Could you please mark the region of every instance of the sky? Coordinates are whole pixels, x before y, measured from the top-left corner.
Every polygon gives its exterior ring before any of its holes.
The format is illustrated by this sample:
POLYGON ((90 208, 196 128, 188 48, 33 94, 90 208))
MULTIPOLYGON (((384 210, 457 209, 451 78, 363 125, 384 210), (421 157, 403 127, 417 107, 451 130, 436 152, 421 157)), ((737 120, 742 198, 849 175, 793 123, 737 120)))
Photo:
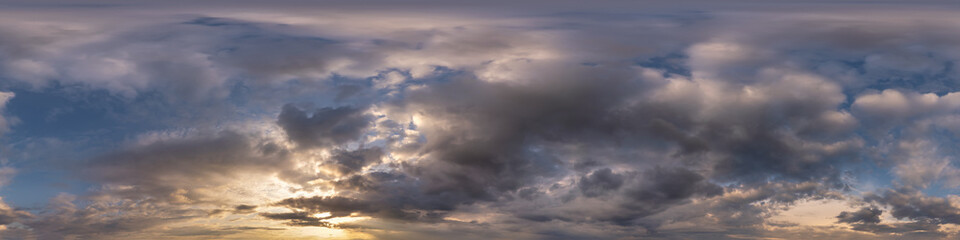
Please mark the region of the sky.
POLYGON ((784 0, 664 1, 409 1, 243 0, 173 1, 0 0, 0 239, 838 239, 960 239, 960 10, 960 4, 944 1, 788 1, 784 0))

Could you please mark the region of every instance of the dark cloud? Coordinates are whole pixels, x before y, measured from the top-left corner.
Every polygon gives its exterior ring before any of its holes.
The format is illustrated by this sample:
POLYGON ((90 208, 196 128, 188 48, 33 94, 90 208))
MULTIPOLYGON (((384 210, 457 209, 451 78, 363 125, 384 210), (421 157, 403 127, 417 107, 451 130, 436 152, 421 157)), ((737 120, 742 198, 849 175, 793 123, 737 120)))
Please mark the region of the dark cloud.
POLYGON ((287 221, 289 225, 298 226, 314 226, 333 227, 333 225, 327 222, 322 221, 324 218, 313 217, 314 214, 309 212, 293 212, 289 213, 262 213, 261 216, 266 217, 264 218, 275 220, 287 221))
POLYGON ((598 170, 582 177, 578 183, 579 188, 584 195, 588 197, 593 197, 604 194, 609 191, 613 191, 618 189, 623 185, 624 179, 622 175, 613 173, 611 169, 605 167, 604 169, 598 170))
POLYGON ((342 197, 316 197, 304 198, 286 198, 275 205, 291 208, 294 212, 284 213, 260 213, 266 218, 278 220, 286 220, 290 225, 311 226, 336 226, 326 221, 326 219, 356 215, 388 219, 396 219, 410 221, 439 221, 443 216, 442 212, 430 211, 435 209, 424 209, 425 205, 417 206, 406 206, 395 202, 357 199, 342 197), (331 213, 325 217, 316 217, 320 213, 331 213))
POLYGON ((252 212, 259 206, 251 205, 238 205, 234 207, 234 212, 241 213, 247 213, 252 212))
POLYGON ((339 171, 343 174, 347 174, 360 171, 364 167, 373 164, 379 163, 383 155, 383 151, 379 148, 370 148, 366 149, 359 149, 352 151, 339 150, 331 157, 338 167, 339 171))
POLYGON ((837 216, 838 222, 845 223, 856 223, 875 224, 880 222, 880 215, 882 214, 882 210, 875 208, 866 208, 866 207, 854 212, 842 212, 837 216))
POLYGON ((800 183, 782 182, 773 182, 750 186, 730 186, 722 193, 709 198, 700 198, 695 202, 682 202, 673 207, 667 208, 656 214, 637 219, 637 223, 666 238, 694 233, 678 230, 663 230, 660 226, 675 222, 685 222, 696 223, 704 228, 717 229, 723 229, 723 233, 737 232, 750 235, 756 235, 765 230, 756 228, 757 224, 777 224, 766 217, 804 200, 813 201, 831 199, 841 199, 843 194, 830 190, 831 187, 822 185, 818 180, 800 183))
POLYGON ((289 208, 293 211, 287 215, 269 215, 273 213, 261 213, 270 218, 277 219, 284 216, 295 217, 302 215, 308 217, 298 220, 304 222, 295 224, 327 224, 324 220, 328 218, 351 216, 352 215, 367 216, 389 220, 398 220, 416 222, 436 222, 459 205, 476 201, 476 199, 467 198, 455 192, 429 192, 420 187, 421 181, 401 173, 372 172, 332 182, 332 186, 340 192, 341 196, 321 197, 310 197, 288 198, 273 204, 289 208), (313 217, 312 215, 330 212, 331 216, 324 218, 313 217))
MULTIPOLYGON (((782 97, 774 96, 766 103, 755 106, 736 107, 713 118, 694 120, 695 114, 679 111, 686 108, 706 108, 699 103, 689 106, 673 101, 632 103, 636 94, 644 93, 644 86, 656 80, 642 78, 616 67, 570 67, 545 75, 524 84, 492 83, 479 81, 467 77, 408 92, 407 100, 399 107, 421 113, 428 119, 441 119, 454 125, 435 131, 428 126, 422 129, 429 143, 420 152, 428 153, 431 169, 413 173, 417 175, 431 175, 427 184, 436 189, 457 189, 475 197, 482 197, 494 190, 515 190, 523 181, 517 177, 548 176, 557 170, 559 159, 543 152, 529 151, 535 148, 548 148, 553 144, 574 144, 589 148, 602 148, 610 146, 627 146, 651 150, 656 147, 671 149, 672 144, 660 145, 665 140, 679 145, 678 153, 709 153, 724 156, 715 166, 713 173, 719 177, 729 177, 733 180, 754 181, 772 176, 806 180, 838 174, 832 163, 855 153, 856 142, 849 143, 850 150, 823 153, 816 149, 805 149, 804 140, 793 134, 778 130, 795 122, 812 120, 832 111, 839 102, 834 95, 825 100, 818 94, 795 94, 782 97), (781 106, 797 108, 797 111, 784 112, 778 110, 781 106), (481 189, 486 185, 494 189, 481 189)), ((805 80, 799 83, 774 79, 772 86, 795 84, 804 87, 822 85, 833 90, 829 94, 839 94, 835 87, 821 80, 805 80)), ((608 162, 654 161, 615 158, 602 160, 608 162)), ((710 89, 690 89, 695 92, 719 91, 710 89)))
POLYGON ((956 224, 960 223, 960 208, 953 202, 946 198, 931 196, 926 196, 916 189, 906 188, 901 188, 897 189, 889 189, 879 193, 872 193, 864 196, 865 201, 886 205, 891 208, 890 213, 893 217, 900 219, 907 219, 939 224, 956 224))
MULTIPOLYGON (((728 112, 720 112, 706 119, 693 114, 703 108, 716 107, 707 102, 688 102, 638 98, 637 94, 656 94, 659 78, 643 76, 620 66, 568 66, 564 68, 554 68, 521 84, 481 81, 474 76, 464 75, 406 92, 404 98, 387 106, 389 111, 415 114, 434 125, 415 126, 426 140, 412 152, 421 157, 416 161, 403 163, 399 178, 379 179, 372 176, 357 176, 336 181, 336 185, 355 191, 350 195, 358 201, 384 207, 376 211, 353 209, 357 213, 399 219, 409 218, 395 212, 423 212, 441 215, 460 206, 481 202, 494 202, 518 191, 533 192, 538 181, 556 181, 569 173, 567 167, 582 163, 562 156, 563 150, 555 146, 571 145, 589 149, 636 148, 642 152, 669 149, 664 158, 678 157, 677 163, 661 167, 658 159, 638 159, 604 151, 593 166, 611 164, 631 164, 631 169, 624 173, 615 173, 608 167, 578 174, 577 188, 583 196, 615 199, 612 209, 592 212, 539 210, 516 214, 521 218, 538 222, 599 220, 619 225, 643 225, 653 230, 662 223, 647 217, 688 202, 693 198, 708 198, 723 194, 724 188, 713 183, 710 178, 754 184, 764 179, 777 178, 796 180, 830 179, 832 184, 837 183, 839 174, 833 163, 855 153, 856 140, 833 147, 829 151, 818 149, 835 142, 806 139, 793 132, 783 132, 781 128, 803 124, 808 132, 831 131, 808 123, 833 112, 840 102, 836 86, 821 79, 802 76, 778 76, 754 87, 771 91, 782 87, 827 89, 826 93, 787 93, 767 96, 755 105, 732 106, 728 112), (695 171, 683 162, 704 162, 707 168, 695 171), (380 186, 388 182, 392 186, 403 186, 404 192, 390 191, 380 186), (715 163, 705 158, 708 154, 721 157, 715 163), (791 107, 797 111, 780 111, 791 107)), ((796 195, 766 194, 743 205, 770 198, 785 202, 809 196, 799 193, 821 191, 811 188, 798 190, 796 195)), ((738 101, 735 91, 692 87, 694 93, 721 94, 719 101, 738 101)), ((562 197, 552 194, 563 201, 571 201, 577 197, 562 197)), ((298 111, 298 119, 307 119, 306 113, 298 111)), ((294 208, 316 214, 315 209, 294 208)), ((577 172, 591 168, 583 164, 577 172)), ((311 202, 321 207, 325 202, 311 202)))
POLYGON ((349 216, 351 213, 356 212, 364 213, 375 212, 374 208, 378 207, 360 200, 343 197, 313 197, 311 198, 296 198, 286 199, 276 204, 296 209, 301 209, 313 212, 330 212, 332 217, 338 217, 349 216))
POLYGON ((282 127, 291 141, 295 142, 302 147, 311 147, 334 146, 353 141, 360 137, 365 129, 369 124, 369 117, 364 114, 362 109, 349 107, 327 108, 322 108, 309 115, 304 111, 290 104, 286 104, 283 108, 278 118, 277 124, 282 127))
MULTIPOLYGON (((639 176, 631 176, 623 185, 622 189, 613 197, 600 201, 611 205, 611 210, 603 211, 595 211, 588 208, 583 211, 570 212, 560 211, 539 215, 528 215, 524 217, 530 220, 541 221, 559 220, 564 221, 582 221, 586 222, 598 220, 624 226, 638 226, 647 227, 649 231, 655 231, 657 223, 644 218, 664 211, 669 208, 689 203, 690 198, 707 198, 716 196, 723 193, 723 188, 707 181, 702 175, 684 168, 668 168, 656 167, 644 172, 639 176)), ((606 170, 599 170, 586 177, 597 178, 599 173, 605 175, 606 170)), ((587 197, 592 197, 597 195, 588 195, 584 192, 587 197)), ((616 178, 613 176, 605 176, 609 178, 616 178)))
POLYGON ((723 192, 723 188, 707 181, 702 175, 684 168, 666 169, 660 168, 656 168, 645 173, 644 180, 639 182, 637 188, 627 190, 627 196, 634 200, 628 203, 636 207, 643 208, 665 204, 674 203, 691 197, 695 195, 710 196, 721 194, 723 192))
POLYGON ((545 141, 574 142, 615 131, 606 125, 606 114, 619 97, 617 92, 636 87, 631 85, 629 75, 616 76, 610 73, 585 69, 585 72, 573 71, 568 73, 596 80, 606 84, 592 84, 578 81, 576 77, 568 76, 557 78, 555 82, 523 86, 483 82, 468 76, 446 83, 440 83, 424 89, 408 93, 408 100, 397 107, 406 107, 405 111, 423 112, 427 118, 441 120, 452 124, 447 128, 435 128, 431 126, 419 126, 427 135, 428 143, 419 150, 426 158, 423 163, 415 165, 412 174, 426 179, 426 192, 446 192, 462 194, 471 198, 490 199, 500 192, 516 190, 525 182, 538 176, 548 176, 557 171, 557 159, 544 153, 530 151, 531 147, 538 146, 545 141), (590 76, 592 72, 600 75, 590 76), (574 130, 568 132, 560 129, 574 130))
POLYGON ((939 232, 940 227, 939 224, 928 222, 930 221, 917 221, 915 222, 883 224, 869 223, 858 223, 850 224, 854 227, 851 229, 858 231, 870 232, 880 234, 901 234, 914 237, 922 237, 932 239, 947 237, 944 233, 939 232))
POLYGON ((960 211, 949 199, 924 195, 915 189, 908 188, 886 189, 879 193, 869 193, 864 195, 864 200, 871 203, 889 207, 891 216, 901 220, 911 220, 907 222, 884 223, 881 219, 882 210, 875 207, 866 207, 854 212, 842 212, 837 216, 838 222, 851 224, 853 230, 882 234, 894 234, 908 236, 912 238, 935 239, 946 238, 949 234, 941 230, 941 224, 956 224, 960 211))

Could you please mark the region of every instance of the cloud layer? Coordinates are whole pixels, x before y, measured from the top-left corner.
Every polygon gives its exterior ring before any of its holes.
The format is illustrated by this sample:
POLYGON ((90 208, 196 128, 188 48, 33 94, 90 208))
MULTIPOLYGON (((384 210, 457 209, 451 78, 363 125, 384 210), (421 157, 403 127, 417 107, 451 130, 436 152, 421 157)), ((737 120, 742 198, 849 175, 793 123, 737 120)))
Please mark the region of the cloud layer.
POLYGON ((383 9, 335 1, 326 6, 287 0, 270 7, 254 2, 237 2, 225 9, 197 3, 188 7, 141 2, 70 4, 52 2, 7 4, 0 19, 0 236, 5 239, 255 238, 408 239, 739 239, 743 238, 950 239, 960 235, 960 176, 954 150, 960 130, 960 85, 956 84, 958 52, 954 12, 913 7, 899 9, 872 3, 796 4, 809 12, 783 12, 786 3, 766 4, 744 1, 707 11, 711 3, 650 2, 648 11, 623 11, 642 6, 610 0, 580 11, 577 3, 521 4, 509 11, 494 3, 466 6, 423 2, 383 9))

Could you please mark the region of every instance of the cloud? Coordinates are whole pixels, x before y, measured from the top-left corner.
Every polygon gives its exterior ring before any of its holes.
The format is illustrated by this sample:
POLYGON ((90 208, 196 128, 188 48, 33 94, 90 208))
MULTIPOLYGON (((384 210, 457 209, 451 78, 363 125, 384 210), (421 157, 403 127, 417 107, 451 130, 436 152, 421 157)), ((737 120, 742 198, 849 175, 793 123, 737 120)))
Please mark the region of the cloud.
POLYGON ((937 224, 925 219, 920 221, 901 223, 893 223, 881 224, 880 217, 883 211, 876 208, 866 208, 866 207, 854 212, 842 212, 837 217, 839 223, 848 223, 853 226, 852 230, 883 234, 888 233, 905 234, 930 233, 934 236, 938 236, 942 237, 938 231, 940 227, 937 224))
POLYGON ((856 223, 875 224, 880 222, 880 215, 882 214, 882 210, 875 208, 862 208, 855 212, 842 212, 837 216, 838 222, 847 223, 856 223))
POLYGON ((156 199, 164 202, 187 203, 197 201, 218 201, 220 197, 206 194, 202 189, 219 187, 231 182, 260 173, 266 175, 292 167, 289 153, 270 140, 232 131, 222 131, 214 134, 195 137, 164 139, 97 157, 93 159, 84 172, 86 178, 100 182, 108 186, 102 190, 114 196, 125 196, 132 199, 156 199))
MULTIPOLYGON (((7 224, 15 223, 33 216, 29 212, 17 209, 10 206, 4 202, 2 197, 0 197, 0 231, 5 230, 7 224)), ((11 92, 4 92, 0 91, 0 137, 9 130, 10 122, 1 114, 10 99, 16 95, 11 92)), ((8 185, 17 173, 17 169, 7 166, 0 166, 0 188, 8 185)), ((0 156, 0 163, 6 165, 4 156, 0 156)))
POLYGON ((26 211, 15 209, 11 207, 7 204, 1 201, 0 202, 0 226, 22 221, 23 220, 28 219, 33 216, 33 215, 26 211))
POLYGON ((183 209, 170 206, 164 203, 151 203, 118 199, 97 199, 84 206, 78 206, 74 203, 76 196, 68 194, 61 194, 51 199, 47 208, 49 210, 24 223, 32 229, 34 236, 45 239, 60 239, 72 236, 77 237, 113 237, 118 234, 139 232, 165 224, 189 219, 202 217, 207 215, 206 211, 194 209, 183 209))
MULTIPOLYGON (((16 95, 12 92, 4 92, 0 91, 0 111, 3 111, 9 100, 11 99, 16 95)), ((12 123, 7 118, 2 115, 0 115, 0 136, 2 136, 5 132, 9 131, 10 126, 12 123)))
POLYGON ((618 189, 623 185, 624 179, 622 175, 613 173, 611 169, 606 168, 592 172, 588 175, 583 176, 578 183, 580 189, 583 194, 588 197, 595 197, 603 194, 609 191, 613 191, 618 189))
POLYGON ((866 117, 876 121, 902 121, 918 115, 937 114, 941 114, 954 111, 960 107, 960 95, 951 93, 941 96, 934 93, 930 93, 922 94, 914 92, 903 92, 893 89, 886 89, 881 92, 865 94, 857 97, 853 103, 853 109, 861 112, 866 117))
POLYGON ((346 151, 340 150, 332 157, 338 166, 339 170, 341 174, 347 174, 360 171, 365 167, 373 164, 380 163, 383 153, 383 151, 379 148, 368 148, 366 149, 360 149, 353 151, 346 151))
POLYGON ((290 104, 284 105, 284 107, 277 120, 278 125, 282 127, 289 139, 302 147, 326 147, 339 145, 358 139, 369 124, 369 117, 364 114, 362 110, 350 107, 326 108, 322 108, 309 115, 304 111, 290 104))
POLYGON ((891 207, 891 215, 899 219, 909 219, 923 221, 928 221, 939 224, 948 223, 957 224, 960 220, 960 210, 957 206, 956 200, 940 197, 926 196, 914 189, 905 188, 895 190, 889 189, 877 194, 871 194, 864 196, 865 201, 888 205, 891 207))
MULTIPOLYGON (((45 101, 8 101, 17 91, 17 99, 46 94, 71 96, 70 104, 92 103, 108 105, 109 114, 121 120, 109 129, 87 129, 82 141, 40 123, 15 130, 10 146, 22 156, 42 157, 49 148, 23 147, 41 137, 98 146, 92 155, 66 153, 47 167, 0 155, 0 185, 14 168, 22 175, 50 169, 79 176, 83 185, 48 191, 66 191, 32 214, 0 204, 0 222, 44 238, 138 238, 232 236, 265 231, 287 234, 315 231, 361 232, 379 238, 576 239, 673 238, 789 238, 952 237, 948 225, 960 223, 955 195, 947 189, 960 184, 954 160, 960 85, 955 85, 956 29, 939 23, 944 12, 870 15, 811 6, 811 12, 786 14, 760 7, 746 11, 664 11, 657 14, 608 12, 620 3, 597 3, 602 10, 569 12, 475 13, 440 3, 446 12, 424 18, 422 10, 380 11, 337 3, 317 13, 311 4, 287 2, 282 8, 232 10, 157 8, 150 17, 110 16, 92 8, 53 18, 52 10, 69 6, 21 6, 0 25, 0 78, 0 104, 26 117, 37 115, 28 109, 45 101), (861 206, 855 210, 835 209, 835 226, 775 221, 776 215, 803 202, 826 199, 861 206), (98 95, 111 101, 92 101, 98 95)), ((0 119, 0 133, 9 132, 14 115, 0 119)), ((131 2, 122 11, 144 6, 131 2)))
MULTIPOLYGON (((780 68, 764 69, 755 82, 732 83, 706 76, 670 76, 657 70, 611 65, 588 66, 561 61, 544 61, 524 66, 541 71, 534 77, 504 81, 468 74, 459 74, 447 80, 405 90, 403 98, 377 105, 387 118, 396 122, 409 122, 418 139, 395 147, 391 154, 408 157, 395 160, 403 170, 368 174, 331 182, 354 200, 406 212, 419 212, 444 216, 459 206, 498 201, 515 193, 523 199, 548 198, 556 205, 516 214, 522 219, 538 222, 564 221, 587 222, 583 217, 619 225, 644 225, 652 231, 664 223, 654 218, 645 218, 698 199, 714 197, 725 191, 712 180, 754 184, 771 178, 796 181, 829 179, 830 187, 842 187, 835 164, 855 155, 864 142, 850 132, 859 125, 849 112, 838 109, 845 100, 841 87, 815 74, 780 68), (603 209, 583 209, 592 202, 611 201, 617 203, 603 209), (594 166, 574 170, 576 163, 592 161, 594 166), (409 190, 397 193, 382 185, 389 182, 388 186, 409 190), (399 207, 379 199, 407 203, 399 207), (580 180, 574 184, 563 183, 570 178, 580 180), (698 161, 699 167, 683 166, 698 161), (602 166, 620 166, 621 171, 602 166), (586 149, 580 153, 569 149, 586 149)), ((295 207, 289 217, 317 225, 321 219, 303 218, 324 211, 295 207)), ((356 213, 375 217, 403 219, 357 209, 356 213)), ((306 113, 296 112, 299 120, 308 119, 306 113)), ((345 142, 332 141, 324 145, 337 145, 345 142)), ((774 197, 769 194, 752 202, 774 197)))

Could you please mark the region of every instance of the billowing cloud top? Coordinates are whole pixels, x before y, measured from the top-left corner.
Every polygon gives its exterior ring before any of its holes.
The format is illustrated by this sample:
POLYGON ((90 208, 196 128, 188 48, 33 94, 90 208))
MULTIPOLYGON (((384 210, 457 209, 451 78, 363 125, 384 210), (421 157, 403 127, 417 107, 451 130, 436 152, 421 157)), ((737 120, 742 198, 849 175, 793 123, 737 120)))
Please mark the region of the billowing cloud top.
POLYGON ((960 19, 952 5, 935 2, 909 3, 858 1, 811 4, 765 1, 697 2, 693 1, 495 2, 194 1, 12 1, 0 5, 0 239, 812 239, 957 239, 960 233, 960 69, 960 19))

